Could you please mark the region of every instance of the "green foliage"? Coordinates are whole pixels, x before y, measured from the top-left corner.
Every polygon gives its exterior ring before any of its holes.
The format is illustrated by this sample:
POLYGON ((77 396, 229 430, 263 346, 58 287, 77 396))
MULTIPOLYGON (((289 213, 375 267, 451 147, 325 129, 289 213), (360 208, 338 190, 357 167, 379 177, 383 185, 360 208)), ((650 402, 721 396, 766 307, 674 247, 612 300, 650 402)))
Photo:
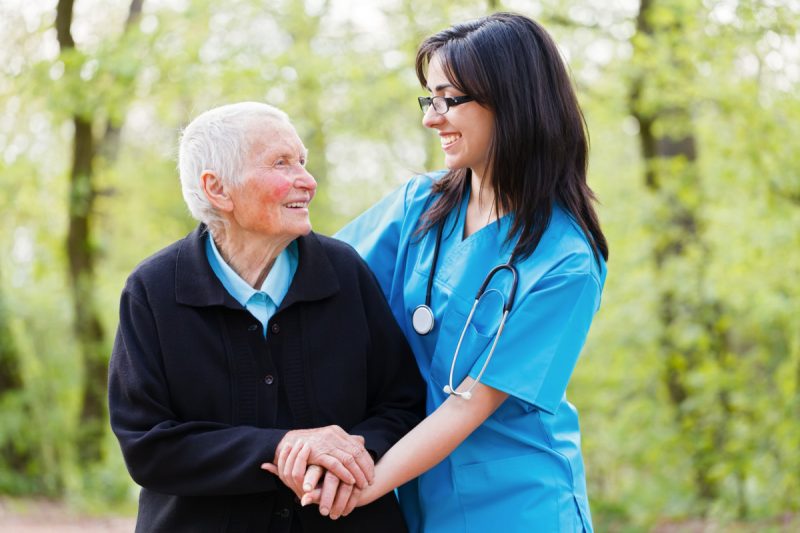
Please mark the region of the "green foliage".
MULTIPOLYGON (((608 77, 586 88, 584 102, 594 142, 593 179, 605 207, 600 211, 612 245, 612 261, 602 309, 593 328, 590 343, 570 389, 571 398, 581 408, 591 494, 600 501, 598 522, 648 529, 660 516, 709 515, 723 521, 744 517, 764 517, 797 511, 797 432, 798 396, 797 333, 798 203, 792 198, 798 182, 791 165, 797 161, 791 142, 794 126, 780 127, 798 113, 798 100, 788 88, 798 81, 784 79, 765 62, 765 42, 781 42, 775 9, 743 3, 735 13, 716 3, 686 11, 687 2, 655 2, 654 36, 636 35, 629 40, 639 54, 631 62, 609 62, 608 77), (651 162, 658 177, 656 192, 644 185, 644 167, 623 164, 632 159, 629 147, 607 137, 623 134, 637 144, 638 125, 624 115, 633 80, 646 74, 637 112, 686 109, 689 115, 672 114, 654 128, 656 135, 674 139, 693 134, 699 154, 693 169, 679 158, 651 162), (664 373, 669 369, 683 376, 687 397, 677 407, 669 396, 664 373), (665 326, 658 295, 668 293, 681 304, 679 319, 665 326), (697 234, 685 234, 671 221, 677 205, 696 216, 697 234), (696 475, 700 468, 719 489, 712 499, 701 499, 696 475), (658 251, 678 241, 684 246, 680 254, 657 266, 658 251), (611 401, 598 405, 598 386, 603 389, 611 401), (664 352, 664 337, 675 350, 664 352), (748 68, 750 62, 761 65, 758 71, 748 68)), ((781 12, 796 23, 799 13, 781 12)))
MULTIPOLYGON (((571 65, 592 139, 590 182, 600 199, 600 215, 612 249, 602 307, 568 393, 580 410, 590 495, 597 531, 643 531, 659 523, 705 516, 725 525, 736 519, 756 520, 754 529, 771 527, 772 517, 800 512, 800 327, 800 150, 800 106, 796 65, 798 9, 777 3, 654 0, 649 35, 637 30, 637 7, 575 0, 539 2, 520 0, 498 4, 537 17, 552 31, 571 65), (698 156, 645 161, 641 153, 641 124, 633 117, 657 115, 652 131, 659 139, 693 138, 698 156), (679 375, 686 398, 677 403, 669 388, 668 375, 679 375), (694 216, 696 233, 682 232, 675 214, 694 216), (664 295, 674 297, 677 320, 665 320, 664 295), (698 472, 717 488, 712 496, 701 494, 698 472), (655 185, 646 183, 647 170, 660 178, 655 185)), ((19 469, 0 462, 0 493, 61 495, 90 508, 131 501, 135 492, 110 431, 102 444, 103 458, 86 470, 77 469, 75 444, 83 383, 67 286, 65 246, 73 113, 93 117, 94 138, 106 139, 95 159, 95 232, 97 304, 108 335, 115 330, 119 292, 128 274, 138 261, 190 231, 194 225, 182 201, 174 160, 179 130, 196 114, 215 105, 241 100, 267 101, 288 111, 310 151, 310 169, 321 185, 311 211, 315 229, 329 234, 413 173, 442 166, 435 136, 423 130, 414 97, 422 93, 413 72, 414 48, 424 36, 453 22, 484 14, 489 2, 404 1, 362 4, 358 14, 343 1, 146 2, 140 21, 123 35, 127 2, 87 2, 76 15, 76 49, 60 57, 55 54, 52 5, 14 9, 0 6, 0 72, 0 243, 7 252, 0 257, 0 347, 18 359, 22 388, 0 392, 0 449, 10 445, 23 460, 19 469)))

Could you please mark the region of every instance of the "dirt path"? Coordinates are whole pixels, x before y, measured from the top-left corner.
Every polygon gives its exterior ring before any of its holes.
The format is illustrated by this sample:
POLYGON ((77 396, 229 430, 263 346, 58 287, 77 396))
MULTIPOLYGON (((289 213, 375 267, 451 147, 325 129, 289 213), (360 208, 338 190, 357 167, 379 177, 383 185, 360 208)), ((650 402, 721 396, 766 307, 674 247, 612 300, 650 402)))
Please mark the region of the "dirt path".
POLYGON ((46 501, 21 501, 0 499, 0 532, 9 533, 130 533, 134 531, 135 519, 128 517, 92 517, 79 515, 68 509, 64 504, 46 501))
MULTIPOLYGON (((134 517, 109 516, 100 517, 81 515, 62 503, 43 500, 14 500, 0 497, 0 533, 133 533, 135 524, 134 517)), ((767 521, 724 525, 698 520, 692 520, 680 522, 672 522, 666 521, 652 528, 650 533, 760 533, 765 530, 777 533, 800 532, 800 515, 787 514, 767 521)))

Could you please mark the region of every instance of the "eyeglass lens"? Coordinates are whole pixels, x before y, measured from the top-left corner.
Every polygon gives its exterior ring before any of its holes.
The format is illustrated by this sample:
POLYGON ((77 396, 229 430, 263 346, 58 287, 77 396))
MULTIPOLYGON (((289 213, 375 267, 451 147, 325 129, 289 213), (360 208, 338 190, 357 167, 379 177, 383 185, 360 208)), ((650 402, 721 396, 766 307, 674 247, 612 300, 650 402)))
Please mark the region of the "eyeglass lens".
POLYGON ((435 97, 419 97, 418 100, 420 107, 423 113, 427 113, 428 109, 432 106, 437 113, 444 114, 450 109, 446 98, 441 96, 437 96, 435 97))

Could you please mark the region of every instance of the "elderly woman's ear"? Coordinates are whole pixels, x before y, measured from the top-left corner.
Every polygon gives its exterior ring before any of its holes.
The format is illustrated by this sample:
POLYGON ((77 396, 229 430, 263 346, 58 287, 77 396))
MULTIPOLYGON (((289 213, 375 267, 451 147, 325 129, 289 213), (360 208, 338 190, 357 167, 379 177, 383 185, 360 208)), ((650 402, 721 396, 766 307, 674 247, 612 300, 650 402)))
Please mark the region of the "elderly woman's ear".
POLYGON ((220 211, 227 212, 233 211, 234 206, 231 198, 228 193, 227 186, 219 176, 214 171, 205 170, 200 178, 202 188, 206 196, 213 207, 220 211))

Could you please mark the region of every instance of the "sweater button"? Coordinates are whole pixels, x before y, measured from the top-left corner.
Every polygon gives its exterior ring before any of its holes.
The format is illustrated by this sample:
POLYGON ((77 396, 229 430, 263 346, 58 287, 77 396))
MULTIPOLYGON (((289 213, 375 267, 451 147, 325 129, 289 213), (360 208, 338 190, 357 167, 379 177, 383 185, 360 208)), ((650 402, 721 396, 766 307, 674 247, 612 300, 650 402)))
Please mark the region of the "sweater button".
POLYGON ((288 518, 290 515, 290 510, 287 508, 283 508, 278 511, 277 510, 275 514, 282 518, 288 518))
POLYGON ((256 324, 251 324, 248 328, 249 331, 255 331, 258 329, 258 325, 256 324))
POLYGON ((270 329, 273 334, 277 334, 280 332, 280 328, 278 324, 277 323, 273 323, 270 329))
POLYGON ((264 379, 265 384, 268 385, 272 385, 274 382, 274 377, 271 375, 266 375, 264 379))

